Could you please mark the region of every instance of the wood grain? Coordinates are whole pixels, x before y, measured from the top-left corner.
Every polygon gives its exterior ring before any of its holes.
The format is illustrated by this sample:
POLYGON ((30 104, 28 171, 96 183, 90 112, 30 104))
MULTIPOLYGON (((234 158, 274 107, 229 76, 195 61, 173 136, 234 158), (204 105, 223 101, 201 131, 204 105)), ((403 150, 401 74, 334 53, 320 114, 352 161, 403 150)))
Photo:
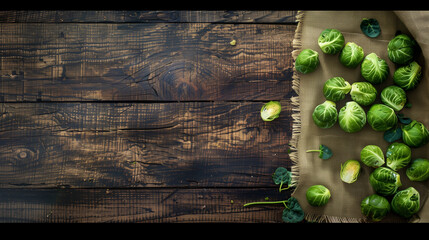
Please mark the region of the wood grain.
POLYGON ((289 197, 289 193, 279 193, 272 188, 164 188, 155 190, 143 188, 125 189, 106 188, 108 189, 91 188, 87 189, 0 189, 0 223, 9 223, 177 223, 214 223, 278 223, 282 222, 281 217, 284 205, 262 205, 243 208, 243 204, 253 201, 264 201, 266 197, 271 200, 284 200, 289 197))
POLYGON ((74 10, 62 11, 47 11, 23 10, 21 11, 0 11, 0 22, 5 23, 113 23, 151 23, 155 22, 168 23, 200 23, 204 22, 211 23, 267 23, 271 24, 275 23, 294 24, 296 20, 296 11, 280 10, 282 11, 244 11, 216 10, 204 11, 196 10, 192 11, 186 10, 173 10, 169 11, 163 10, 129 11, 119 10, 113 11, 109 10, 95 11, 78 11, 74 10))
POLYGON ((293 94, 289 81, 292 75, 291 43, 295 26, 282 25, 187 23, 107 24, 66 24, 4 23, 0 29, 0 101, 125 101, 164 100, 171 101, 238 100, 262 100, 283 99, 293 94), (229 43, 234 39, 238 42, 234 47, 229 43))
POLYGON ((282 166, 290 169, 291 163, 288 153, 292 130, 292 110, 290 98, 297 95, 291 88, 293 60, 291 54, 295 27, 295 11, 0 11, 0 222, 158 222, 281 222, 282 206, 257 206, 249 208, 241 207, 245 202, 262 201, 267 197, 274 200, 287 199, 291 191, 280 192, 270 177, 277 167, 282 166), (261 105, 270 100, 279 100, 283 106, 280 118, 272 122, 261 121, 260 114, 261 105), (231 40, 236 40, 236 45, 230 45, 231 40))
POLYGON ((288 139, 291 131, 290 102, 282 101, 283 109, 281 117, 275 122, 262 122, 259 113, 263 103, 251 102, 220 103, 215 102, 157 103, 148 104, 139 103, 4 103, 1 108, 0 129, 0 187, 136 187, 144 186, 181 187, 192 186, 209 187, 213 186, 232 187, 266 186, 272 183, 271 176, 277 166, 290 167, 288 139))

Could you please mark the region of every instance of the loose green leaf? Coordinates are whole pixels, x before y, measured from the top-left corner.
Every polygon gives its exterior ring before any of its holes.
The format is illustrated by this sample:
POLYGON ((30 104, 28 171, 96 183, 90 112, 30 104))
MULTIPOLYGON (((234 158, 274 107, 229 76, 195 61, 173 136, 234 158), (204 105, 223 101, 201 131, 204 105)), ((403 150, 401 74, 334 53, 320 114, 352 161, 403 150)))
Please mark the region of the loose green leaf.
POLYGON ((292 180, 291 173, 286 168, 282 167, 278 167, 275 171, 272 177, 273 180, 276 185, 280 185, 279 188, 279 192, 280 192, 289 188, 290 188, 291 178, 292 180), (287 185, 287 187, 286 188, 282 188, 283 184, 287 185))
POLYGON ((362 32, 367 36, 371 38, 374 38, 380 35, 381 31, 380 25, 379 24, 377 20, 372 18, 368 19, 367 18, 363 18, 361 23, 360 26, 362 32))
POLYGON ((390 143, 391 143, 398 140, 402 138, 402 131, 401 127, 396 127, 398 128, 393 128, 386 131, 385 131, 383 136, 386 141, 390 143))
POLYGON ((413 120, 409 118, 404 116, 404 114, 400 113, 398 113, 397 116, 399 121, 404 124, 410 124, 412 121, 413 120))
POLYGON ((306 151, 307 153, 312 152, 319 152, 319 158, 323 159, 325 160, 330 158, 330 156, 331 158, 333 154, 331 150, 331 149, 326 146, 321 144, 319 147, 319 150, 308 150, 306 151))
POLYGON ((282 218, 283 221, 287 223, 296 223, 301 222, 304 218, 304 212, 299 204, 297 199, 293 197, 290 197, 287 202, 283 211, 282 218))
POLYGON ((407 101, 407 103, 403 106, 406 108, 411 108, 412 107, 412 103, 411 103, 407 101))

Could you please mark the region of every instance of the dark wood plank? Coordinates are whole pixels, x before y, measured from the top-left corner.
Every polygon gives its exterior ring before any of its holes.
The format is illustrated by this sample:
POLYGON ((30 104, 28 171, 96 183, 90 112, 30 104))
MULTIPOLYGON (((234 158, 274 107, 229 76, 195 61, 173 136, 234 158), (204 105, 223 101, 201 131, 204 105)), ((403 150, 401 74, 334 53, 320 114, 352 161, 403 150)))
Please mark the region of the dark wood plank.
POLYGON ((52 187, 184 187, 252 187, 272 185, 271 175, 278 166, 290 167, 291 163, 288 153, 290 136, 292 125, 290 100, 282 100, 282 110, 281 117, 272 122, 263 122, 260 117, 261 102, 221 102, 143 103, 3 103, 0 113, 0 187, 22 187, 29 188, 52 187))
POLYGON ((25 11, 0 11, 0 22, 5 23, 109 23, 113 22, 118 23, 135 23, 160 22, 164 23, 168 22, 181 23, 270 23, 295 23, 295 19, 296 11, 239 11, 217 10, 205 11, 197 10, 191 11, 187 10, 163 11, 156 10, 148 11, 125 11, 121 10, 113 11, 109 10, 99 11, 43 11, 27 10, 25 11))
POLYGON ((10 189, 0 188, 0 222, 15 223, 138 223, 166 223, 170 222, 191 223, 199 222, 266 223, 282 223, 281 216, 284 205, 266 205, 247 207, 243 207, 243 204, 253 201, 264 201, 267 197, 271 200, 286 200, 290 195, 289 191, 278 193, 277 188, 206 188, 202 189, 178 188, 148 189, 144 188, 130 189, 10 189))
POLYGON ((24 23, 20 24, 4 23, 0 29, 0 101, 6 102, 23 101, 161 101, 241 100, 262 100, 285 99, 294 94, 291 87, 292 69, 292 41, 296 25, 245 24, 169 23, 114 24, 42 24, 24 23), (234 47, 229 42, 234 39, 238 42, 234 47))

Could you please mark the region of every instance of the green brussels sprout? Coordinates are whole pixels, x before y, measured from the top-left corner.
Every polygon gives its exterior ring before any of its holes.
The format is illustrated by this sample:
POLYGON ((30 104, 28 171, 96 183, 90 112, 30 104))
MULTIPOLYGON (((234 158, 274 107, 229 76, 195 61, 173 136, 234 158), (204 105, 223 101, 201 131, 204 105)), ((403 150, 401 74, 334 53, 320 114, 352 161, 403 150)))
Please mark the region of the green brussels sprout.
POLYGON ((411 149, 406 144, 402 143, 394 142, 388 146, 386 153, 386 165, 393 170, 396 171, 404 167, 410 163, 411 159, 411 149))
POLYGON ((407 64, 413 60, 415 54, 417 43, 407 35, 405 34, 400 34, 396 36, 388 43, 387 49, 388 53, 388 58, 393 62, 397 64, 407 64))
POLYGON ((407 218, 409 218, 420 210, 420 195, 418 191, 414 188, 413 187, 409 187, 405 189, 397 192, 394 196, 391 202, 391 207, 393 211, 402 217, 407 218))
POLYGON ((321 49, 324 53, 333 55, 341 51, 341 50, 344 46, 345 41, 344 37, 340 31, 336 29, 326 29, 321 32, 321 33, 318 38, 318 44, 321 49))
POLYGON ((260 114, 263 121, 272 121, 277 118, 278 118, 281 111, 281 104, 277 101, 271 101, 267 103, 263 105, 263 106, 261 109, 260 114))
POLYGON ((315 71, 319 64, 319 56, 317 52, 311 49, 303 49, 297 57, 295 62, 295 66, 296 70, 304 74, 310 73, 314 71, 315 71))
POLYGON ((314 122, 318 127, 323 128, 331 128, 336 122, 338 117, 338 113, 337 111, 335 102, 334 102, 327 100, 325 102, 316 106, 313 112, 312 117, 314 122))
POLYGON ((353 101, 350 101, 345 104, 345 106, 340 109, 338 116, 339 124, 340 126, 345 132, 352 133, 360 131, 364 126, 366 122, 366 115, 364 109, 357 103, 353 101))
POLYGON ((416 88, 422 78, 422 71, 421 67, 417 62, 413 61, 408 65, 397 68, 395 72, 394 71, 393 79, 394 83, 405 90, 410 90, 416 88))
POLYGON ((375 194, 373 194, 363 199, 361 203, 361 210, 362 214, 371 220, 375 222, 381 221, 390 211, 391 207, 389 202, 385 197, 375 194))
POLYGON ((429 177, 429 159, 417 158, 412 161, 410 165, 407 169, 406 172, 407 177, 412 181, 424 181, 428 179, 429 177))
POLYGON ((331 196, 329 189, 322 185, 313 185, 308 188, 306 192, 306 198, 309 204, 313 206, 322 206, 326 204, 328 204, 327 203, 331 196))
POLYGON ((351 85, 351 89, 350 94, 352 99, 359 104, 363 106, 368 106, 372 104, 375 100, 377 95, 377 91, 376 89, 371 83, 367 82, 355 82, 351 85))
POLYGON ((366 165, 370 167, 377 168, 383 165, 385 162, 384 154, 380 147, 379 147, 375 145, 367 145, 361 150, 360 154, 360 158, 362 162, 366 165))
POLYGON ((356 181, 360 173, 361 168, 360 163, 356 160, 347 160, 347 161, 342 164, 341 163, 340 173, 340 177, 343 182, 348 183, 352 183, 356 181))
POLYGON ((394 110, 396 111, 400 111, 405 105, 407 101, 407 97, 405 91, 401 88, 397 86, 388 86, 382 90, 380 97, 381 97, 381 101, 386 105, 390 107, 394 110))
POLYGON ((377 56, 375 53, 371 53, 366 56, 362 62, 361 67, 361 73, 365 80, 366 80, 373 84, 377 84, 382 83, 385 79, 386 81, 389 71, 389 67, 386 61, 377 56))
POLYGON ((334 77, 329 79, 324 83, 323 92, 323 93, 326 99, 332 101, 336 102, 341 100, 344 99, 346 94, 350 92, 351 88, 351 86, 344 78, 340 77, 334 77))
POLYGON ((395 194, 397 190, 402 184, 400 180, 400 175, 396 172, 386 167, 381 167, 377 168, 370 174, 369 181, 375 192, 381 195, 386 196, 395 194))
POLYGON ((383 104, 373 104, 367 113, 367 117, 368 123, 375 131, 385 131, 390 129, 395 126, 396 126, 398 119, 394 110, 391 108, 383 104))
POLYGON ((364 57, 364 52, 362 48, 353 42, 348 42, 342 50, 339 56, 339 59, 341 63, 345 66, 349 68, 354 68, 358 66, 362 61, 364 57))
POLYGON ((419 147, 424 145, 428 143, 429 141, 429 133, 427 129, 424 125, 424 124, 415 120, 413 120, 410 124, 402 126, 402 139, 405 144, 411 147, 419 147))

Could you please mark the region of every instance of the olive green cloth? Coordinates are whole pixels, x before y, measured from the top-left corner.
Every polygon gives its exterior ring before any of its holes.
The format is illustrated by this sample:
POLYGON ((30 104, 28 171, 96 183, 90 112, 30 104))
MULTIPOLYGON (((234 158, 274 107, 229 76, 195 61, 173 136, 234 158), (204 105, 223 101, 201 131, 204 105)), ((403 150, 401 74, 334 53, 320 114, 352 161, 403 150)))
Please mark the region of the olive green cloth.
MULTIPOLYGON (((417 61, 422 65, 424 77, 417 88, 407 92, 407 96, 413 107, 400 111, 406 116, 422 122, 429 127, 429 74, 425 62, 425 58, 429 57, 429 12, 409 11, 400 12, 384 11, 308 11, 300 13, 298 18, 299 22, 294 43, 295 49, 294 58, 301 49, 311 48, 319 53, 320 64, 316 71, 308 74, 294 73, 294 86, 299 96, 297 120, 294 124, 294 133, 293 140, 296 150, 294 157, 297 163, 293 171, 297 185, 292 195, 297 198, 306 215, 306 219, 310 221, 345 222, 366 221, 361 213, 360 204, 363 199, 374 192, 369 182, 369 174, 374 170, 362 164, 362 172, 357 181, 350 184, 342 182, 340 178, 340 164, 350 159, 360 160, 360 152, 363 147, 370 144, 378 145, 385 152, 389 144, 383 139, 383 132, 375 132, 367 123, 362 130, 356 133, 346 133, 339 127, 338 122, 330 129, 322 129, 317 127, 312 120, 312 112, 317 105, 325 101, 322 90, 324 82, 330 78, 340 76, 351 84, 358 81, 365 81, 360 73, 360 65, 354 69, 345 68, 339 61, 338 55, 328 55, 323 53, 317 43, 318 36, 325 28, 334 28, 340 30, 343 34, 346 42, 354 42, 363 48, 365 55, 373 52, 388 62, 390 70, 388 78, 384 83, 375 86, 378 92, 376 102, 381 103, 379 94, 383 88, 393 84, 392 77, 396 67, 388 58, 387 49, 388 44, 398 31, 412 35, 418 42, 422 51, 417 61), (309 205, 305 195, 308 188, 316 183, 326 186, 331 192, 329 203, 322 207, 314 207, 309 205), (381 34, 375 38, 369 38, 360 31, 360 24, 363 18, 376 18, 381 26, 381 34), (317 149, 321 143, 327 146, 333 151, 333 158, 326 160, 319 159, 317 153, 305 153, 309 149, 317 149)), ((428 195, 429 181, 423 182, 411 182, 405 174, 405 168, 399 171, 402 184, 399 191, 413 185, 419 192, 421 197, 421 208, 416 217, 407 221, 429 222, 429 203, 425 204, 428 195)), ((422 147, 412 149, 412 158, 429 158, 429 144, 422 147)), ((392 222, 404 220, 392 212, 383 221, 392 222)), ((349 93, 345 99, 337 103, 337 110, 344 106, 346 102, 351 100, 349 93)), ((366 111, 370 108, 364 107, 366 111)))

